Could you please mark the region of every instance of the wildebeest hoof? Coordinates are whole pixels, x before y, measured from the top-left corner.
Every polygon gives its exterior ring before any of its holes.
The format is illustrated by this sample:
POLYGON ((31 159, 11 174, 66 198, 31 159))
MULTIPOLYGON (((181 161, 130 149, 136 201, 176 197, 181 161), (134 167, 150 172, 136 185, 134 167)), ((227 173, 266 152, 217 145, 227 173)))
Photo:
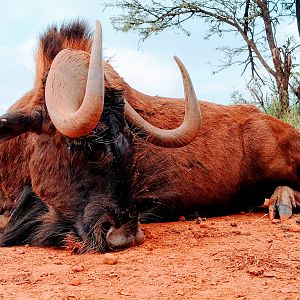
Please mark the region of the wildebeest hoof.
POLYGON ((286 186, 278 186, 275 191, 271 197, 267 202, 267 204, 269 207, 269 217, 271 221, 275 218, 276 214, 277 212, 281 221, 284 221, 288 219, 292 216, 293 208, 294 207, 296 207, 295 192, 295 191, 290 188, 286 186))
POLYGON ((292 205, 287 205, 280 203, 277 208, 278 210, 279 216, 281 221, 284 221, 288 219, 292 216, 292 205))

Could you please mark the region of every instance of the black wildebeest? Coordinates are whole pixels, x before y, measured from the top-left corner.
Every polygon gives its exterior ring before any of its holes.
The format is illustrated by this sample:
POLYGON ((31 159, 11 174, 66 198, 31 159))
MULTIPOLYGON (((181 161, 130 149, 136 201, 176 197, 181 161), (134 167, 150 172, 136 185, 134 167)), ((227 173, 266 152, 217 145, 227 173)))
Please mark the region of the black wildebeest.
MULTIPOLYGON (((134 202, 142 217, 165 217, 170 218, 196 211, 222 213, 260 204, 275 191, 276 187, 286 185, 296 190, 300 189, 300 133, 291 126, 263 113, 253 106, 245 105, 237 105, 227 106, 201 101, 202 124, 199 136, 190 143, 199 127, 195 128, 193 134, 182 148, 174 148, 173 131, 162 131, 151 126, 156 126, 169 129, 179 126, 184 113, 184 102, 180 99, 175 99, 146 95, 129 86, 108 63, 104 62, 105 90, 108 99, 104 101, 108 111, 105 115, 105 107, 99 130, 104 126, 107 131, 112 132, 115 140, 121 135, 123 143, 125 138, 126 149, 132 156, 117 154, 123 158, 114 160, 114 165, 123 175, 119 185, 112 185, 110 190, 116 193, 110 199, 114 203, 121 191, 126 191, 130 201, 122 205, 123 209, 134 202), (119 108, 120 103, 125 105, 124 111, 119 108), (133 131, 128 131, 126 124, 132 127, 133 131), (107 115, 111 116, 109 120, 104 121, 107 115), (113 115, 114 110, 122 113, 113 115), (123 119, 120 126, 119 118, 123 119), (134 128, 139 128, 137 134, 134 128), (161 132, 165 138, 161 139, 161 132), (160 147, 156 145, 170 146, 160 147)), ((51 207, 56 207, 55 213, 60 213, 61 208, 53 203, 57 190, 53 188, 49 204, 45 197, 49 183, 46 179, 47 185, 33 185, 34 192, 51 207)), ((51 136, 56 142, 56 134, 59 143, 64 140, 76 149, 87 145, 80 139, 70 140, 57 132, 49 121, 42 130, 55 130, 55 135, 51 136)), ((20 212, 24 211, 23 201, 28 205, 24 196, 19 202, 23 205, 17 206, 7 230, 6 239, 13 235, 13 225, 20 222, 20 212)), ((104 173, 97 183, 98 187, 97 193, 102 194, 107 184, 106 180, 111 174, 104 173)), ((54 83, 48 70, 42 70, 40 78, 52 87, 54 83)), ((39 156, 45 152, 42 146, 48 143, 49 135, 45 135, 36 148, 39 156)), ((85 88, 84 84, 73 91, 82 100, 85 88)), ((38 205, 29 208, 25 205, 26 215, 31 216, 38 205)), ((77 60, 86 66, 87 60, 83 54, 77 60)), ((62 215, 60 220, 68 225, 68 215, 62 215)), ((102 151, 100 157, 95 157, 94 162, 102 161, 102 151)), ((44 169, 43 164, 39 162, 39 174, 44 169)), ((75 203, 71 203, 65 211, 72 210, 75 203)), ((187 131, 181 125, 176 132, 187 131)), ((194 94, 190 87, 186 87, 188 94, 194 94)), ((31 217, 26 217, 25 224, 30 224, 31 217)), ((44 217, 38 220, 43 223, 49 219, 44 217)), ((281 206, 284 215, 284 204, 279 202, 279 209, 281 206)), ((41 96, 44 100, 44 89, 40 89, 41 96)), ((36 140, 39 135, 35 134, 30 137, 36 140)), ((82 223, 81 214, 75 216, 82 223)), ((9 171, 5 176, 18 173, 9 171)), ((22 107, 24 99, 16 105, 22 107)), ((84 190, 88 192, 91 186, 87 186, 84 190)), ((107 146, 104 140, 100 147, 107 146)), ((75 235, 86 236, 75 231, 75 235)), ((58 51, 54 51, 53 56, 57 56, 58 51)), ((54 174, 65 174, 61 171, 54 174)), ((53 150, 49 155, 53 158, 53 150)), ((131 243, 121 243, 126 246, 131 243)), ((65 183, 61 188, 66 189, 65 183)), ((13 185, 10 190, 15 191, 13 185)), ((39 230, 30 230, 35 233, 39 230)))
POLYGON ((179 128, 172 130, 163 130, 146 123, 125 104, 123 88, 119 89, 107 84, 109 74, 103 71, 101 32, 100 22, 96 23, 95 36, 93 42, 87 25, 82 21, 76 21, 59 27, 51 26, 40 39, 36 57, 36 75, 34 87, 10 108, 6 114, 0 117, 0 185, 6 200, 13 209, 10 219, 0 237, 0 245, 13 245, 27 243, 31 245, 64 245, 67 239, 82 243, 81 251, 103 251, 138 244, 143 241, 143 235, 138 225, 137 211, 133 202, 131 191, 134 148, 133 135, 129 128, 125 119, 125 114, 131 118, 132 124, 141 128, 148 141, 164 147, 179 147, 187 144, 196 138, 200 128, 201 119, 199 107, 188 75, 182 63, 176 58, 177 63, 182 73, 186 97, 186 114, 183 122, 179 128))

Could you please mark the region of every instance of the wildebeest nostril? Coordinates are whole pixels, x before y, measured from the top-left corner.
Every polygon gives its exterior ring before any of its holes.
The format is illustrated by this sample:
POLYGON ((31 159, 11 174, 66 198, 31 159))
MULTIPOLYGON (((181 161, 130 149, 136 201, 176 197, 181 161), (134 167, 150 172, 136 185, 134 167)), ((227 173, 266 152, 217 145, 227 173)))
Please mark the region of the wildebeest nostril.
POLYGON ((114 226, 109 222, 105 222, 101 224, 103 234, 106 235, 110 229, 111 228, 114 226))
POLYGON ((108 231, 106 235, 106 240, 108 247, 112 250, 120 249, 136 245, 143 243, 144 239, 144 235, 140 228, 139 227, 135 235, 126 233, 126 226, 122 226, 118 228, 112 226, 108 231))
POLYGON ((117 228, 112 226, 108 231, 106 235, 106 239, 108 247, 113 250, 114 249, 116 249, 128 247, 134 244, 134 239, 133 235, 131 235, 127 236, 124 229, 124 226, 117 228))

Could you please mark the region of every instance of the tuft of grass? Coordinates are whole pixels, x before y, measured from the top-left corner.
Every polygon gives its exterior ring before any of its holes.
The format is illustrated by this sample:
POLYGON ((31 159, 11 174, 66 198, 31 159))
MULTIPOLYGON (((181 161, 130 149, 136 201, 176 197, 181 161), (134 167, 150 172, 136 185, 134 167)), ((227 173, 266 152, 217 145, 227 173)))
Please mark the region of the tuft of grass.
POLYGON ((274 116, 278 118, 284 122, 289 124, 293 126, 299 131, 300 131, 300 111, 299 107, 295 105, 290 107, 288 111, 283 114, 280 114, 279 111, 278 103, 274 102, 268 106, 267 109, 266 113, 274 116))
POLYGON ((293 126, 299 131, 300 131, 300 115, 298 110, 296 111, 292 111, 292 110, 288 112, 280 118, 283 121, 293 126))
POLYGON ((287 111, 283 113, 278 98, 275 94, 264 98, 260 97, 253 97, 255 101, 250 101, 244 98, 242 94, 238 91, 234 91, 231 96, 232 102, 234 104, 251 104, 257 107, 261 110, 267 114, 271 115, 295 127, 300 132, 300 104, 299 99, 296 99, 295 96, 290 98, 290 105, 287 111))

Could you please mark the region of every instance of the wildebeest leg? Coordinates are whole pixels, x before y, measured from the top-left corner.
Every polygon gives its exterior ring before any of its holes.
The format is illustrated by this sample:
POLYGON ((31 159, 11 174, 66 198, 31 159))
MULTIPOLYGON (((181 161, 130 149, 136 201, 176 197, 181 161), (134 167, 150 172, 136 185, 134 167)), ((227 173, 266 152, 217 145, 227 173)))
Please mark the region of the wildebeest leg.
POLYGON ((53 211, 49 211, 48 207, 40 198, 35 195, 30 186, 26 186, 24 189, 20 198, 17 202, 15 207, 8 222, 0 235, 0 246, 12 246, 28 244, 34 246, 61 246, 64 244, 66 236, 74 231, 66 221, 53 211))
POLYGON ((278 187, 277 187, 271 198, 267 200, 265 204, 270 207, 269 208, 269 214, 270 220, 274 219, 277 212, 282 221, 289 219, 292 215, 293 211, 293 208, 300 208, 300 193, 286 186, 280 186, 278 187))
POLYGON ((26 240, 26 244, 34 246, 50 246, 58 247, 65 246, 66 242, 66 238, 70 235, 76 239, 77 233, 76 235, 75 230, 70 222, 64 218, 54 211, 50 211, 43 214, 45 215, 40 216, 40 222, 38 226, 32 231, 26 240))
POLYGON ((30 186, 26 186, 23 191, 12 212, 10 218, 8 222, 4 228, 0 236, 0 246, 10 246, 26 244, 27 240, 41 224, 41 220, 40 217, 45 214, 48 210, 46 205, 34 194, 30 186))

